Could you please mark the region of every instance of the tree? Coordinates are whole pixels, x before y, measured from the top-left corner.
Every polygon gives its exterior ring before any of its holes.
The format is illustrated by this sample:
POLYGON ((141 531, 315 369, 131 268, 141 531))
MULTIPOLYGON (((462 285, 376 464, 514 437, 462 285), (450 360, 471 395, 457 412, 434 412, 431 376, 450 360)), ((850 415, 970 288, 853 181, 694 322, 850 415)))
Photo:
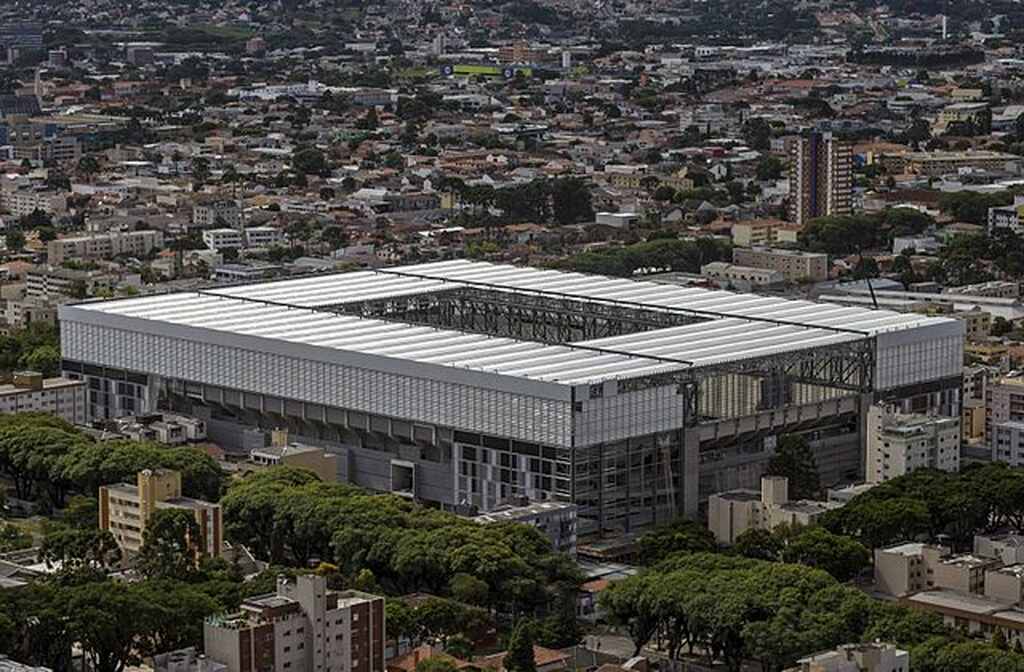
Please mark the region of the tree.
POLYGON ((515 627, 511 635, 503 662, 503 666, 507 672, 536 672, 536 667, 533 646, 533 623, 526 621, 520 621, 515 627))
POLYGON ((88 663, 95 672, 122 672, 127 665, 135 665, 141 662, 140 652, 136 644, 163 615, 161 610, 138 594, 136 590, 127 584, 113 581, 89 582, 69 589, 66 594, 65 611, 68 629, 79 643, 88 663))
POLYGON ((363 130, 368 130, 372 131, 377 129, 379 124, 376 108, 370 107, 365 115, 356 122, 356 128, 363 130))
POLYGON ((769 462, 765 475, 787 477, 789 495, 792 500, 812 499, 820 494, 821 488, 817 465, 814 455, 805 437, 801 435, 785 435, 780 438, 774 455, 769 462))
POLYGON ((100 569, 105 570, 116 566, 121 558, 121 551, 110 531, 95 529, 81 529, 59 526, 56 530, 49 532, 44 538, 39 551, 39 560, 50 566, 59 566, 63 569, 69 569, 73 571, 84 568, 100 569))
POLYGON ((305 175, 327 176, 330 171, 324 155, 320 150, 315 147, 304 147, 298 149, 293 153, 292 160, 292 168, 298 173, 305 175))
POLYGON ((757 165, 756 172, 757 179, 762 181, 777 180, 781 178, 785 167, 784 163, 779 159, 771 156, 761 157, 757 165))
POLYGON ((770 530, 758 528, 750 528, 736 537, 732 550, 743 557, 760 560, 773 561, 778 559, 782 546, 780 541, 770 530))
POLYGON ((26 242, 25 236, 21 231, 14 229, 16 230, 8 230, 5 235, 5 245, 7 249, 18 253, 24 249, 26 242))
POLYGON ((455 672, 457 668, 455 664, 449 656, 439 655, 433 655, 420 661, 416 665, 415 672, 455 672))
POLYGON ((770 126, 766 120, 758 117, 746 120, 743 125, 741 130, 741 134, 746 144, 753 149, 760 151, 764 151, 769 149, 771 145, 772 132, 770 126))
POLYGON ((197 185, 204 185, 209 179, 211 174, 210 169, 209 160, 204 157, 196 157, 192 162, 192 174, 194 181, 197 185))
POLYGON ((629 580, 612 584, 601 594, 599 601, 607 614, 610 622, 625 629, 634 645, 633 656, 639 655, 645 645, 651 640, 658 628, 659 622, 649 588, 654 577, 642 574, 629 580))
POLYGON ((835 535, 820 527, 808 528, 789 531, 777 530, 776 536, 782 537, 780 558, 783 562, 796 563, 824 570, 840 581, 847 581, 853 579, 870 564, 870 554, 867 548, 855 540, 845 536, 835 535))
POLYGON ((641 536, 637 542, 637 550, 642 561, 646 564, 654 564, 673 554, 683 552, 713 552, 717 548, 714 536, 704 525, 692 520, 681 518, 668 524, 659 527, 641 536))
POLYGON ((163 578, 186 577, 195 571, 197 563, 197 540, 200 534, 199 527, 194 515, 190 510, 170 508, 156 510, 150 515, 143 533, 143 543, 137 559, 137 569, 147 578, 163 578))
POLYGON ((487 582, 469 574, 463 573, 454 575, 449 583, 449 592, 455 600, 469 604, 480 606, 486 606, 489 602, 489 587, 487 582))
POLYGON ((559 225, 567 225, 591 220, 594 216, 589 185, 583 179, 573 177, 555 180, 551 188, 552 206, 552 213, 555 220, 559 225))
POLYGON ((91 155, 87 155, 80 158, 77 164, 77 172, 87 179, 91 179, 100 171, 100 166, 97 158, 91 155))

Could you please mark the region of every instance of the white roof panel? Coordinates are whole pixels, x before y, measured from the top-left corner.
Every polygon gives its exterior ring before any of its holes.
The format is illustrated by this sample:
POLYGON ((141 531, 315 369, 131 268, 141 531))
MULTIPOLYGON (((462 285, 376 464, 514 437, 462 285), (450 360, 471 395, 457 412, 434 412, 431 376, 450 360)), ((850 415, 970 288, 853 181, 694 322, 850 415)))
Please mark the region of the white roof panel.
POLYGON ((854 341, 876 334, 948 323, 946 319, 775 297, 678 286, 669 284, 460 260, 454 260, 388 269, 321 275, 188 292, 79 304, 71 310, 184 326, 447 367, 452 367, 567 385, 630 377, 854 341), (562 345, 554 345, 324 311, 329 306, 454 289, 479 283, 501 292, 534 292, 610 304, 618 302, 660 310, 687 312, 704 320, 696 323, 562 345))

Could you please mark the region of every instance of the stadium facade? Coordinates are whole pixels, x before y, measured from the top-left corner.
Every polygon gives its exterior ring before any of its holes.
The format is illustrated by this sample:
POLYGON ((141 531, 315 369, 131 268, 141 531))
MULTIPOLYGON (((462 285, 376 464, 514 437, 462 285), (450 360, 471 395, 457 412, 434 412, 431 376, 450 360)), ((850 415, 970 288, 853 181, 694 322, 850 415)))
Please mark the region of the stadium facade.
POLYGON ((93 418, 107 418, 168 408, 242 426, 287 429, 294 436, 337 452, 340 479, 452 507, 468 503, 486 511, 516 495, 577 503, 581 533, 630 531, 684 514, 693 515, 711 492, 756 484, 780 434, 799 432, 811 440, 826 482, 853 480, 862 470, 866 408, 882 398, 912 409, 959 414, 964 326, 956 320, 639 281, 459 260, 63 306, 60 313, 64 373, 88 380, 93 418))

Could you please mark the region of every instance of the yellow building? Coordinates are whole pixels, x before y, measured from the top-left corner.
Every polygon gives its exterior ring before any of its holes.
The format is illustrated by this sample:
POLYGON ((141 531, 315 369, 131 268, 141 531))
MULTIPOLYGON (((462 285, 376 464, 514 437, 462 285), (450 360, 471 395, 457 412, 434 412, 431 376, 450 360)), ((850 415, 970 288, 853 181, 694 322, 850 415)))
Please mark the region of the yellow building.
POLYGON ((773 247, 785 244, 794 244, 798 242, 798 237, 801 227, 785 221, 776 219, 759 219, 755 220, 740 221, 733 224, 731 232, 734 245, 738 247, 773 247))
POLYGON ((189 498, 182 496, 181 475, 179 471, 161 470, 145 470, 137 474, 136 484, 123 483, 101 487, 99 491, 100 528, 111 532, 122 551, 127 555, 137 553, 141 548, 147 523, 156 510, 170 508, 192 511, 199 528, 199 537, 191 541, 198 556, 218 557, 222 554, 223 538, 221 510, 219 505, 189 498))

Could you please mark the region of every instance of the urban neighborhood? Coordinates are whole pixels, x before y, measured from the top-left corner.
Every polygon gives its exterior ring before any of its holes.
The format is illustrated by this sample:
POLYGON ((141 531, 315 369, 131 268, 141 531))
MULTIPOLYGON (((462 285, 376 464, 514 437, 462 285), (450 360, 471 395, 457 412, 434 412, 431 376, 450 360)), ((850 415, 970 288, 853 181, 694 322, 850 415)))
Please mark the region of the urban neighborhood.
POLYGON ((10 0, 0 4, 0 672, 1024 672, 1024 8, 1005 0, 179 0, 10 0))

